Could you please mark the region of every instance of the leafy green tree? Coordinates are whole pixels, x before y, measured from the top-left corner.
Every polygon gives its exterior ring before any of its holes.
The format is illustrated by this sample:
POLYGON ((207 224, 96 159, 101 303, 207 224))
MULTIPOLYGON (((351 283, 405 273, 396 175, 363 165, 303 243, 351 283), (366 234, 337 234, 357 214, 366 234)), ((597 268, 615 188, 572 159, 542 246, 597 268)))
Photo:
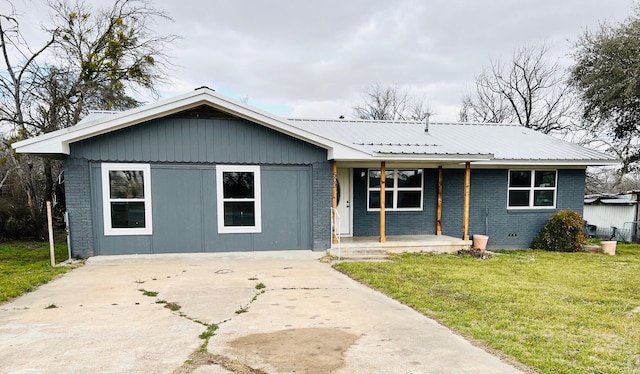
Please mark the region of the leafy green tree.
POLYGON ((36 227, 44 228, 44 210, 46 200, 61 201, 61 196, 55 196, 56 177, 60 174, 60 163, 51 159, 16 154, 9 149, 12 142, 74 125, 91 110, 116 110, 132 108, 140 104, 132 94, 141 89, 156 95, 156 86, 163 80, 169 64, 166 52, 167 46, 176 39, 175 35, 156 35, 151 28, 152 22, 170 19, 165 13, 152 7, 147 0, 117 0, 109 7, 97 10, 82 0, 52 0, 47 3, 51 11, 50 23, 43 28, 49 39, 40 48, 31 48, 22 35, 20 28, 20 17, 15 14, 0 15, 0 60, 4 65, 0 74, 0 129, 7 129, 8 133, 3 136, 0 169, 0 177, 5 180, 0 186, 0 196, 12 196, 14 204, 26 204, 36 227), (24 190, 23 196, 8 195, 2 190, 6 185, 18 186, 24 190))
POLYGON ((636 8, 634 14, 619 24, 603 24, 596 30, 588 30, 583 33, 575 45, 574 57, 575 62, 571 69, 570 82, 577 90, 584 106, 582 114, 587 126, 587 130, 602 141, 612 153, 617 154, 623 161, 622 173, 640 170, 640 88, 640 8, 636 8))

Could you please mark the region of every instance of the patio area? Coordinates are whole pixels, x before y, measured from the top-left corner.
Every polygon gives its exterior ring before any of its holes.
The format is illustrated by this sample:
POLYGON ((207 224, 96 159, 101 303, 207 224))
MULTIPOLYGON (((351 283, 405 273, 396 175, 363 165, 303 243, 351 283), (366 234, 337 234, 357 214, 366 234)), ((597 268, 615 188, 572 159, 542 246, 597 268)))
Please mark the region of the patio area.
POLYGON ((370 236, 364 237, 342 237, 339 244, 333 244, 331 249, 327 250, 329 255, 343 259, 355 258, 359 259, 366 258, 383 258, 392 253, 432 252, 437 253, 454 253, 461 249, 468 249, 472 244, 472 240, 464 240, 454 237, 442 235, 404 235, 400 236, 386 236, 386 242, 382 243, 379 241, 379 237, 370 236))

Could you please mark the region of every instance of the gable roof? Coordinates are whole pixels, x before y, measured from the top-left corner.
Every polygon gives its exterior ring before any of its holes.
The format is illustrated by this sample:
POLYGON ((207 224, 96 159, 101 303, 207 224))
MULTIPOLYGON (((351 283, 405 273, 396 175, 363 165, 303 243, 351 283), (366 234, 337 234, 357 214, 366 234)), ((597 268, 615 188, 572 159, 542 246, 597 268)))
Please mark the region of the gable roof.
POLYGON ((451 123, 430 123, 426 132, 427 123, 406 121, 325 120, 309 119, 286 119, 263 111, 219 94, 209 88, 203 87, 191 92, 122 112, 94 112, 74 126, 18 142, 12 145, 16 152, 46 155, 70 155, 69 144, 113 131, 201 106, 206 105, 315 145, 327 149, 328 159, 343 161, 376 161, 389 160, 402 161, 459 162, 472 161, 476 164, 500 164, 571 165, 578 166, 615 164, 619 161, 608 155, 551 137, 519 125, 505 124, 451 123))
POLYGON ((201 87, 191 92, 121 112, 95 112, 86 117, 76 125, 14 143, 11 146, 19 153, 28 153, 44 155, 70 155, 70 149, 69 144, 145 122, 150 120, 167 116, 201 106, 206 105, 230 114, 237 117, 245 119, 326 149, 331 157, 360 157, 361 152, 354 147, 344 145, 292 125, 285 119, 221 95, 206 87, 201 87))

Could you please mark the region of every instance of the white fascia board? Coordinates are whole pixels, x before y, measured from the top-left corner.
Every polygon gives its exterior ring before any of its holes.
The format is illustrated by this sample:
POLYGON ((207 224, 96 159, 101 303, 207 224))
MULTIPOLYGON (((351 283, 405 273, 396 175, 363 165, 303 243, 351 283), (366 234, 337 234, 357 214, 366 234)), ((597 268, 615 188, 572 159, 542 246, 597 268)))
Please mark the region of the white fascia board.
POLYGON ((598 160, 546 160, 524 159, 507 160, 501 159, 495 159, 488 161, 480 161, 474 164, 476 165, 499 166, 529 165, 534 166, 577 166, 581 167, 594 166, 609 166, 621 164, 621 160, 602 159, 598 160))
POLYGON ((415 160, 438 161, 453 161, 470 162, 489 161, 493 159, 495 155, 489 154, 406 154, 408 153, 400 154, 393 154, 375 153, 373 159, 380 160, 384 159, 393 160, 405 160, 410 161, 415 160))
POLYGON ((402 154, 371 154, 365 151, 353 151, 349 149, 342 148, 329 151, 329 159, 337 161, 354 162, 379 162, 383 161, 400 162, 415 162, 424 161, 432 163, 451 162, 473 162, 490 160, 493 155, 459 155, 455 154, 449 155, 402 154))
POLYGON ((347 160, 351 161, 354 160, 373 160, 372 156, 368 152, 351 147, 345 147, 340 145, 336 147, 329 149, 327 153, 327 159, 330 160, 340 161, 347 160))

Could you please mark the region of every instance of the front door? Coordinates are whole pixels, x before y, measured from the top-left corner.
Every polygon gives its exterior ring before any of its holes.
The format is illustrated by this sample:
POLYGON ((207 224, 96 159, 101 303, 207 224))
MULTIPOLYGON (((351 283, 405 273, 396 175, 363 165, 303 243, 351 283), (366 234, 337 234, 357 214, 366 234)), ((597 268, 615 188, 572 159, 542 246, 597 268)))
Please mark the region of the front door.
POLYGON ((339 169, 337 171, 337 187, 338 199, 337 208, 340 219, 339 226, 340 236, 351 236, 351 184, 350 169, 339 169))

